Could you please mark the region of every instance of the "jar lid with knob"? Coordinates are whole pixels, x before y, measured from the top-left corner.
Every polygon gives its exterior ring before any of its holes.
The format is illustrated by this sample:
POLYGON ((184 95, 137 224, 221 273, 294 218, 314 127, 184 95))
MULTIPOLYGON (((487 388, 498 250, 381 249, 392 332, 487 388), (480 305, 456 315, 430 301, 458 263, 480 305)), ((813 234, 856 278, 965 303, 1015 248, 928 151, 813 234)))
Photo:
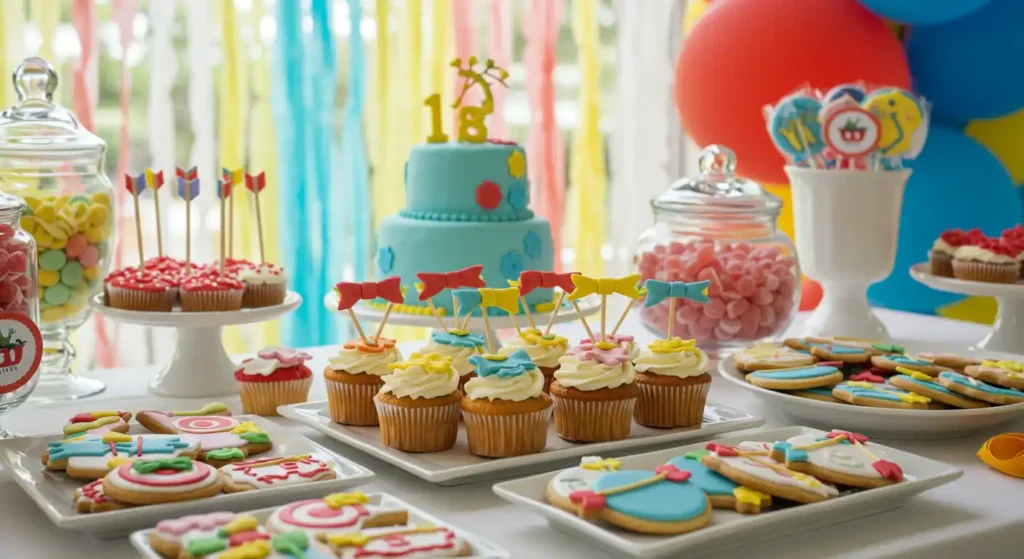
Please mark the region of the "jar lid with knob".
POLYGON ((735 175, 737 160, 734 152, 726 146, 712 145, 702 149, 698 159, 699 176, 680 179, 671 185, 667 191, 650 201, 656 215, 659 211, 704 214, 768 214, 777 216, 782 209, 782 201, 776 196, 764 190, 759 183, 735 175))

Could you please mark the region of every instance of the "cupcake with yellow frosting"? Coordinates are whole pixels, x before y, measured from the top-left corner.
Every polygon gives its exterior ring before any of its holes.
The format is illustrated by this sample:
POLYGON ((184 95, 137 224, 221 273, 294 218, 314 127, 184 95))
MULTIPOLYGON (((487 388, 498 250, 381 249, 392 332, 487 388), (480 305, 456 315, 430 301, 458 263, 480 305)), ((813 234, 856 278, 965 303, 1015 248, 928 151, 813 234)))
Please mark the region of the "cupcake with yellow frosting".
POLYGON ((414 353, 407 361, 388 364, 389 373, 382 378, 384 384, 374 399, 380 426, 381 441, 384 445, 406 452, 436 452, 452 448, 456 443, 460 414, 459 402, 463 398, 458 389, 459 377, 452 365, 452 358, 436 353, 414 353))
POLYGON ((327 367, 323 371, 327 391, 329 412, 333 421, 343 424, 357 426, 378 426, 378 420, 374 397, 384 384, 382 377, 389 374, 388 365, 399 361, 403 358, 395 345, 395 340, 380 337, 371 345, 365 344, 358 340, 345 343, 337 355, 329 358, 327 367))
POLYGON ((550 387, 550 394, 554 404, 554 418, 557 434, 563 439, 575 442, 599 442, 625 439, 629 435, 638 389, 634 382, 635 372, 626 349, 613 342, 606 341, 594 344, 584 343, 572 349, 560 359, 560 367, 554 376, 555 380, 550 387))
POLYGON ((639 392, 634 418, 639 425, 658 428, 672 428, 701 426, 704 408, 712 377, 707 373, 708 357, 704 352, 695 346, 695 341, 673 338, 669 340, 657 340, 641 352, 635 362, 636 382, 639 392))
POLYGON ((494 458, 537 453, 545 448, 551 411, 551 399, 543 391, 545 377, 524 349, 518 349, 507 355, 480 355, 469 357, 476 369, 476 377, 468 381, 464 387, 465 393, 460 405, 466 426, 470 454, 494 458))
POLYGON ((474 376, 474 368, 468 359, 474 355, 479 355, 485 352, 486 342, 483 336, 459 330, 450 330, 446 332, 433 332, 430 340, 418 353, 436 353, 450 358, 454 369, 460 377, 459 390, 463 390, 464 384, 474 376))
POLYGON ((566 338, 552 334, 542 334, 538 329, 526 329, 516 337, 506 341, 504 346, 497 351, 501 355, 510 355, 523 349, 544 377, 544 384, 543 391, 548 394, 555 373, 560 367, 559 361, 568 349, 568 342, 566 338))

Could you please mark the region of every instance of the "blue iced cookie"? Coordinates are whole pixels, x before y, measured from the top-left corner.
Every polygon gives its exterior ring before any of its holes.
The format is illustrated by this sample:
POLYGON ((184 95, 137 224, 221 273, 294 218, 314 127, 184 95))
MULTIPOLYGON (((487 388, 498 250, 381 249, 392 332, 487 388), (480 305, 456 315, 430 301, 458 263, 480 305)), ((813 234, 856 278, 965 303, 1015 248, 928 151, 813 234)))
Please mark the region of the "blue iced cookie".
POLYGON ((848 403, 865 406, 898 409, 929 409, 931 402, 930 398, 904 390, 888 384, 879 384, 862 381, 847 381, 834 386, 832 393, 835 397, 848 403))
POLYGON ((700 462, 701 458, 710 453, 704 449, 671 459, 668 463, 691 474, 689 481, 697 486, 706 493, 713 507, 728 509, 747 514, 753 514, 760 513, 763 507, 771 507, 771 496, 757 490, 742 486, 710 469, 700 462))
POLYGON ((1004 405, 1024 402, 1024 392, 1014 389, 994 386, 977 379, 955 372, 946 371, 939 374, 938 381, 942 386, 956 393, 993 404, 1004 405))
POLYGON ((988 403, 954 392, 938 383, 936 379, 926 374, 900 366, 896 370, 901 373, 892 377, 888 380, 892 385, 952 406, 958 408, 970 409, 988 407, 988 403))
POLYGON ((825 365, 819 364, 810 366, 781 369, 758 371, 747 374, 745 378, 751 384, 764 388, 776 390, 800 390, 834 385, 843 380, 843 373, 834 365, 825 365))
POLYGON ((948 368, 937 365, 932 362, 903 355, 877 355, 871 358, 871 363, 876 367, 891 371, 895 371, 899 367, 920 372, 928 375, 934 377, 943 371, 949 370, 948 368))
POLYGON ((642 470, 628 470, 607 473, 592 483, 590 490, 578 491, 570 494, 570 500, 576 507, 578 514, 586 518, 598 518, 631 531, 650 534, 678 534, 693 531, 703 527, 710 521, 711 505, 705 492, 697 485, 689 481, 693 474, 670 465, 662 465, 656 471, 642 470))
POLYGON ((874 351, 867 347, 859 347, 834 343, 816 343, 808 343, 809 349, 814 357, 824 361, 839 361, 846 364, 855 364, 868 362, 874 354, 874 351))

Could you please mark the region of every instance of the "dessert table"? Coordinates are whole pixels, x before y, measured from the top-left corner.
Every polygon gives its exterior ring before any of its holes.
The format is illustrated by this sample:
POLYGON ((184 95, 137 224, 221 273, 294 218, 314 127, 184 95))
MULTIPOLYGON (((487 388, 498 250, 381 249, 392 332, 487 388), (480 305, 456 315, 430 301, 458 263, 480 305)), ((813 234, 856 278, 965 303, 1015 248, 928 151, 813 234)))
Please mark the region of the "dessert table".
MULTIPOLYGON (((866 557, 955 557, 982 550, 989 556, 1015 556, 1024 542, 1024 502, 1021 498, 1024 482, 993 471, 973 456, 983 441, 998 432, 1024 431, 1024 418, 996 430, 947 441, 896 441, 898 448, 958 466, 966 472, 959 480, 912 498, 901 508, 836 525, 815 528, 801 534, 755 544, 740 542, 714 556, 784 556, 788 558, 849 556, 866 557)), ((366 492, 383 491, 392 493, 458 526, 484 536, 510 551, 513 557, 536 558, 615 557, 549 527, 542 518, 497 498, 488 482, 450 488, 434 486, 396 468, 278 417, 281 426, 300 429, 301 433, 374 471, 378 479, 358 489, 366 492)), ((82 534, 56 529, 25 493, 14 484, 6 471, 0 471, 0 540, 4 557, 128 558, 138 556, 127 540, 98 541, 82 534)), ((78 412, 103 409, 179 408, 206 402, 200 399, 174 399, 150 395, 145 386, 156 371, 156 366, 136 369, 97 370, 87 374, 109 385, 101 397, 57 406, 24 406, 4 417, 5 427, 25 436, 57 431, 67 418, 78 412)), ((954 347, 971 345, 984 337, 987 327, 935 317, 881 310, 877 312, 894 337, 951 343, 954 347)), ((764 417, 768 428, 791 424, 786 417, 762 405, 752 394, 721 380, 714 381, 710 398, 764 417)), ((643 345, 655 338, 633 313, 620 331, 634 334, 643 345)), ((309 365, 316 371, 322 369, 335 347, 309 348, 315 359, 309 365)), ((586 336, 581 326, 574 323, 558 326, 556 331, 574 341, 586 336)), ((310 400, 325 398, 324 386, 318 375, 310 400)), ((241 411, 238 397, 218 398, 236 411, 241 411)), ((801 314, 793 330, 806 316, 801 314)))

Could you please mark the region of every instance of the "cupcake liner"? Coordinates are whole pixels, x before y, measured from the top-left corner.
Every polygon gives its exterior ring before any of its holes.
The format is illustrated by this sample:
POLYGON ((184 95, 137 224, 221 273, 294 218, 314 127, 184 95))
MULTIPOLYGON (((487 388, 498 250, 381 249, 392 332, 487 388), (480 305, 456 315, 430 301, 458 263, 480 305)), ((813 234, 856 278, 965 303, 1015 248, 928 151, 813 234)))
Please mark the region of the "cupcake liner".
POLYGON ((108 290, 109 306, 123 310, 156 312, 169 312, 173 309, 174 299, 167 291, 145 291, 109 286, 108 290))
POLYGON ((616 400, 578 400, 551 395, 554 405, 554 420, 558 436, 564 440, 578 442, 601 442, 619 440, 627 438, 630 432, 636 398, 631 398, 616 400))
POLYGON ((929 254, 929 259, 930 273, 933 275, 945 277, 953 277, 953 273, 952 256, 940 252, 930 251, 929 254))
POLYGON ((548 430, 552 410, 550 406, 540 411, 503 415, 488 415, 462 411, 466 427, 470 453, 479 456, 495 458, 524 455, 540 452, 546 446, 548 430))
POLYGON ((242 308, 256 308, 280 305, 283 303, 287 293, 287 286, 285 282, 274 284, 252 284, 246 283, 242 298, 242 308))
POLYGON ((278 416, 277 407, 282 405, 302 403, 308 401, 308 395, 312 382, 312 377, 303 379, 284 381, 258 382, 239 382, 243 413, 265 416, 278 416))
POLYGON ((1016 262, 1009 264, 998 264, 975 261, 961 261, 954 259, 952 264, 954 277, 958 279, 994 283, 1015 283, 1019 277, 1020 270, 1016 262))
POLYGON ((460 412, 460 407, 458 402, 441 406, 419 407, 407 407, 385 403, 375 399, 374 401, 380 425, 380 435, 382 444, 401 451, 418 453, 443 451, 454 447, 457 438, 460 412))
POLYGON ((662 428, 698 427, 702 424, 704 409, 711 382, 705 382, 676 386, 649 384, 637 382, 639 392, 633 418, 637 424, 649 427, 662 428))
POLYGON ((328 409, 332 421, 342 424, 356 426, 375 426, 379 424, 374 398, 384 381, 373 384, 353 384, 337 381, 325 380, 328 398, 328 409))
POLYGON ((241 306, 243 293, 243 289, 230 289, 221 291, 196 291, 180 290, 182 310, 186 312, 207 312, 240 310, 241 306))

